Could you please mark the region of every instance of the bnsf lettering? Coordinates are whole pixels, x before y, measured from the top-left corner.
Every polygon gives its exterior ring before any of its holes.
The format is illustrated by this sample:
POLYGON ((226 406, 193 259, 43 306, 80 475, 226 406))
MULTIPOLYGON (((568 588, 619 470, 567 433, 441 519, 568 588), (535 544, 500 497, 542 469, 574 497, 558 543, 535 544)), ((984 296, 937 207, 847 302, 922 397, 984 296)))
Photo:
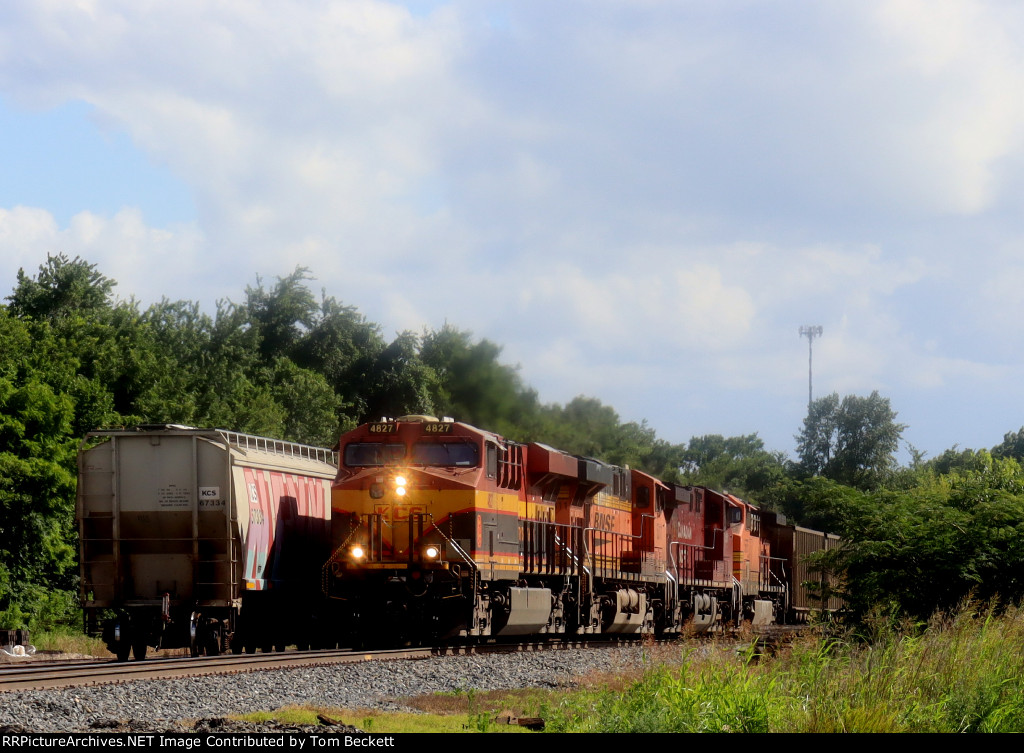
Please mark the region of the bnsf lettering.
POLYGON ((600 530, 614 530, 615 516, 609 513, 601 513, 599 512, 594 514, 594 527, 600 530))

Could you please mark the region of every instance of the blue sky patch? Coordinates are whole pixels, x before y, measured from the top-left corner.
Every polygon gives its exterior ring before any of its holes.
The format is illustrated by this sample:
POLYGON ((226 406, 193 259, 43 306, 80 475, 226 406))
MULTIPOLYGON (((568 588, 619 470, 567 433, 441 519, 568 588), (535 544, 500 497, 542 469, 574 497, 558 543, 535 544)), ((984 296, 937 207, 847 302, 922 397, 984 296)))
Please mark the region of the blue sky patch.
POLYGON ((126 207, 139 207, 148 224, 159 227, 195 219, 196 210, 191 191, 166 168, 156 165, 122 132, 104 132, 91 116, 94 107, 84 102, 74 101, 40 113, 20 110, 0 97, 0 207, 28 206, 45 209, 52 213, 60 226, 66 226, 73 215, 86 210, 109 216, 126 207))

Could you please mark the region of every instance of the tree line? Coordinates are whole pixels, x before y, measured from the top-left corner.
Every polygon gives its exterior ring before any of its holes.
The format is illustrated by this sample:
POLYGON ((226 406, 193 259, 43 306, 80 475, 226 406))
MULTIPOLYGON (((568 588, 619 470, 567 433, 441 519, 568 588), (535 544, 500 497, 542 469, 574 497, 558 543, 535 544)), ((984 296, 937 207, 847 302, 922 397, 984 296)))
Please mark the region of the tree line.
POLYGON ((828 567, 845 568, 851 607, 860 614, 879 602, 920 616, 969 594, 1019 599, 1024 558, 1024 479, 1018 462, 1024 454, 1024 427, 991 450, 950 450, 930 461, 916 455, 910 467, 900 467, 894 458, 904 429, 886 398, 831 395, 814 401, 797 436, 797 459, 767 448, 757 434, 734 437, 707 434, 676 445, 661 439, 646 422, 623 422, 613 408, 583 395, 564 405, 543 403, 513 367, 501 362, 501 346, 451 325, 388 337, 353 306, 311 289, 312 274, 303 267, 271 284, 246 287, 239 302, 220 301, 211 315, 198 302, 164 300, 148 307, 115 296, 116 283, 84 259, 52 254, 32 276, 22 270, 0 310, 0 627, 45 627, 76 620, 75 460, 79 442, 89 430, 147 423, 173 423, 220 428, 332 447, 341 433, 367 420, 410 414, 446 415, 520 441, 541 441, 569 452, 642 469, 668 481, 723 489, 783 513, 794 522, 839 533, 846 543, 828 567))

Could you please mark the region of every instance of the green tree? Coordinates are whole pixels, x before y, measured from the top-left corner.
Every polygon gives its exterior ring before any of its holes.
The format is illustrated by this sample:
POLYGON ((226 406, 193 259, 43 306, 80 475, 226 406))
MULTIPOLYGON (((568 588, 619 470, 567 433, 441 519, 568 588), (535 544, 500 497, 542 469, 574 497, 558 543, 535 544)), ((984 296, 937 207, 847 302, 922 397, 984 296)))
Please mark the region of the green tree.
POLYGON ((55 321, 72 315, 92 312, 111 306, 111 292, 116 283, 97 272, 96 267, 77 256, 70 261, 64 253, 49 256, 45 264, 41 265, 36 277, 29 277, 23 269, 19 269, 15 291, 8 297, 10 313, 16 317, 55 321))
POLYGON ((993 448, 991 452, 994 458, 1014 458, 1020 461, 1024 461, 1024 426, 1021 429, 1015 432, 1009 432, 1004 435, 1003 442, 993 448))
POLYGON ((424 364, 433 370, 436 379, 433 389, 433 402, 438 412, 515 439, 525 439, 529 432, 527 428, 536 418, 536 393, 526 387, 515 368, 499 362, 501 347, 485 339, 474 342, 471 333, 445 324, 442 328, 425 334, 420 348, 420 356, 424 364))
POLYGON ((246 307, 250 324, 258 335, 260 353, 264 363, 269 363, 276 357, 291 356, 298 343, 314 325, 318 307, 314 296, 304 282, 312 279, 307 268, 297 267, 293 273, 284 278, 279 278, 272 290, 264 290, 261 279, 257 278, 257 287, 246 287, 246 307))
POLYGON ((273 395, 276 401, 286 411, 282 438, 310 445, 330 447, 336 442, 341 431, 354 427, 354 420, 339 425, 339 416, 342 403, 323 375, 297 366, 287 358, 280 358, 275 362, 273 395))
POLYGON ((836 552, 845 570, 849 605, 861 614, 877 604, 894 604, 909 615, 926 619, 936 610, 949 610, 969 596, 984 600, 998 598, 1008 603, 1024 598, 1024 474, 1015 459, 994 459, 986 453, 987 460, 970 469, 924 479, 916 488, 898 491, 884 490, 869 494, 846 494, 841 503, 821 500, 834 511, 844 546, 836 552))
MULTIPOLYGON (((76 439, 73 430, 76 407, 71 396, 52 385, 67 384, 75 379, 76 364, 61 353, 61 343, 47 322, 26 321, 10 316, 5 308, 0 306, 0 620, 10 627, 33 626, 33 615, 38 615, 50 593, 72 588, 74 573, 74 478, 76 439)), ((67 605, 71 602, 58 594, 57 600, 67 605)))
POLYGON ((847 396, 840 400, 836 393, 813 401, 801 432, 797 437, 801 471, 809 475, 821 475, 847 485, 865 489, 878 485, 897 467, 895 456, 905 425, 899 424, 887 398, 882 398, 876 390, 869 397, 847 396))
POLYGON ((361 392, 364 406, 359 421, 375 420, 385 416, 392 417, 411 414, 433 414, 435 410, 431 394, 435 376, 433 370, 422 362, 418 352, 418 337, 409 331, 398 335, 394 341, 378 352, 366 354, 365 379, 361 392))
POLYGON ((768 451, 757 434, 725 438, 721 435, 707 435, 692 438, 681 454, 680 482, 689 485, 700 485, 718 489, 726 489, 735 494, 756 501, 759 497, 759 493, 783 481, 785 477, 785 460, 782 453, 768 451))

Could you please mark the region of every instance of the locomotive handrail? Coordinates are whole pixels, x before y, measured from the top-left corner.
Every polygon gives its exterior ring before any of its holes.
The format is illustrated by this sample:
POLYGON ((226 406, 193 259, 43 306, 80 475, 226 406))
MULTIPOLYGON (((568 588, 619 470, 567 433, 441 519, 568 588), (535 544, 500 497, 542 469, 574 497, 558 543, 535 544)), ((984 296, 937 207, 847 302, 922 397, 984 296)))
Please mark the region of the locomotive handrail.
MULTIPOLYGON (((586 556, 593 560, 596 554, 590 551, 587 534, 589 531, 591 540, 595 538, 593 534, 598 531, 609 534, 619 541, 626 539, 642 539, 644 535, 644 520, 649 518, 652 522, 655 518, 653 515, 641 514, 641 529, 639 534, 626 533, 603 529, 594 526, 584 527, 582 538, 586 556)), ((592 562, 595 570, 598 570, 596 562, 592 562)), ((607 569, 602 566, 601 570, 607 569)))
POLYGON ((677 554, 680 547, 685 547, 689 549, 711 551, 717 548, 717 538, 719 533, 724 531, 719 528, 711 528, 713 533, 711 545, 692 544, 684 541, 670 541, 670 555, 673 548, 677 554))
POLYGON ((771 561, 782 563, 783 571, 785 570, 785 559, 780 557, 776 557, 761 555, 760 558, 762 564, 768 563, 768 567, 764 568, 770 582, 774 580, 778 586, 785 588, 785 581, 779 578, 773 571, 771 567, 771 561))
POLYGON ((783 615, 788 613, 790 602, 790 590, 788 580, 786 573, 786 559, 781 557, 772 557, 763 557, 763 559, 768 559, 770 563, 773 560, 781 564, 781 578, 777 575, 769 568, 768 572, 770 577, 777 581, 776 588, 780 589, 783 596, 783 615))
POLYGON ((458 544, 456 540, 448 535, 436 524, 432 513, 421 513, 421 515, 426 515, 430 520, 431 528, 436 531, 448 542, 470 567, 473 572, 479 571, 479 567, 462 547, 458 544))
MULTIPOLYGON (((583 570, 588 576, 591 575, 591 571, 587 566, 585 560, 582 564, 578 556, 568 544, 563 543, 560 536, 558 535, 557 524, 553 524, 556 526, 554 536, 556 544, 560 545, 569 555, 575 565, 575 567, 583 570)), ((546 525, 553 525, 546 521, 541 521, 546 525)))
POLYGON ((644 534, 643 529, 643 519, 649 519, 654 520, 654 515, 641 514, 641 532, 638 534, 626 533, 599 528, 595 526, 584 527, 584 546, 587 542, 586 537, 587 532, 601 531, 606 533, 613 534, 619 538, 638 539, 642 538, 644 534))
POLYGON ((343 542, 334 550, 321 569, 321 585, 323 594, 330 598, 330 577, 329 573, 330 567, 344 551, 346 546, 360 526, 359 522, 352 523, 350 517, 350 529, 349 533, 343 542))
MULTIPOLYGON (((709 550, 715 549, 718 545, 716 540, 719 533, 724 533, 724 529, 714 527, 710 527, 713 533, 712 544, 709 545, 693 544, 683 541, 672 541, 673 545, 684 546, 696 549, 709 550)), ((706 526, 704 530, 708 530, 706 526)))

